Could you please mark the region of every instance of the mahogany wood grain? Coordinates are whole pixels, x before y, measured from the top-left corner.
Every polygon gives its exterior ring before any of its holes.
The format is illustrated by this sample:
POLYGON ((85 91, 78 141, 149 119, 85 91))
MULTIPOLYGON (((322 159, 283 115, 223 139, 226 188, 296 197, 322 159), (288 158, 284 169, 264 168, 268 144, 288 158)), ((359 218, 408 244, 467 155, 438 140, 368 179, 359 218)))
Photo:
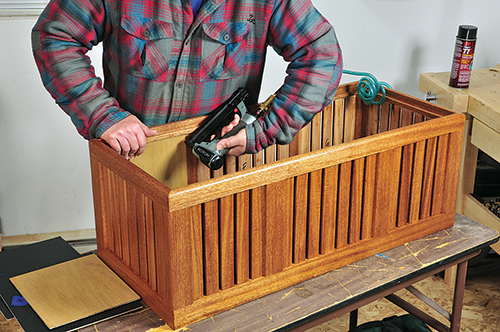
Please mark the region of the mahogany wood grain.
POLYGON ((402 157, 401 176, 400 186, 399 188, 400 202, 398 210, 398 222, 397 226, 402 227, 408 224, 409 218, 409 204, 411 196, 412 170, 414 150, 414 144, 410 144, 403 147, 402 157))
POLYGON ((427 141, 426 152, 425 159, 424 168, 431 171, 424 171, 424 178, 422 194, 421 205, 420 218, 422 219, 430 216, 431 205, 432 199, 432 187, 434 180, 434 173, 436 158, 437 138, 432 138, 427 141))
POLYGON ((219 222, 218 205, 216 200, 211 202, 208 202, 203 205, 204 209, 204 226, 203 230, 204 238, 203 244, 205 280, 205 295, 211 295, 216 293, 220 290, 219 283, 220 263, 219 252, 219 222))
POLYGON ((349 142, 353 141, 355 137, 356 127, 356 118, 357 110, 356 112, 357 99, 354 95, 345 100, 344 128, 344 135, 343 142, 349 142))
POLYGON ((322 210, 321 233, 321 254, 332 252, 335 248, 337 212, 338 181, 339 168, 338 164, 324 169, 323 178, 323 185, 322 210))
POLYGON ((118 155, 102 142, 94 139, 90 146, 99 254, 171 327, 176 328, 219 312, 400 244, 451 226, 454 219, 454 197, 457 189, 464 116, 391 90, 382 106, 366 105, 358 98, 355 83, 339 87, 335 100, 298 133, 289 145, 271 147, 252 156, 227 157, 225 167, 212 173, 187 150, 179 147, 183 138, 198 126, 202 118, 158 127, 158 135, 148 141, 162 146, 170 140, 178 145, 175 149, 181 156, 175 164, 186 169, 180 173, 186 184, 167 186, 162 179, 167 171, 155 166, 151 172, 157 174, 158 179, 144 169, 118 155))
POLYGON ((334 109, 334 122, 333 127, 334 125, 333 134, 333 145, 337 145, 343 143, 344 129, 344 108, 345 100, 340 99, 342 100, 335 100, 334 103, 335 104, 334 109))
POLYGON ((363 211, 362 207, 363 199, 363 189, 365 169, 365 158, 361 158, 353 161, 352 169, 351 184, 351 192, 350 207, 351 207, 349 223, 349 244, 358 243, 361 239, 361 227, 362 223, 361 220, 363 211))
POLYGON ((322 138, 322 147, 328 147, 332 145, 333 143, 333 125, 334 113, 333 106, 336 102, 332 102, 323 110, 322 115, 322 123, 323 127, 322 129, 323 133, 322 138))
POLYGON ((228 289, 234 286, 235 277, 234 274, 235 265, 234 258, 235 256, 234 247, 234 208, 232 196, 227 196, 220 199, 220 204, 219 208, 220 212, 219 218, 220 226, 219 224, 220 232, 220 284, 221 291, 222 290, 228 289))
POLYGON ((372 232, 374 221, 375 214, 374 212, 376 207, 375 204, 375 199, 377 163, 377 155, 370 155, 366 157, 364 192, 363 208, 362 231, 362 240, 367 240, 372 238, 372 232))
POLYGON ((264 275, 264 231, 265 233, 264 224, 265 215, 264 206, 265 187, 259 187, 258 188, 252 189, 250 193, 251 215, 250 236, 251 240, 250 242, 251 254, 250 258, 251 260, 250 271, 251 279, 255 279, 264 275))

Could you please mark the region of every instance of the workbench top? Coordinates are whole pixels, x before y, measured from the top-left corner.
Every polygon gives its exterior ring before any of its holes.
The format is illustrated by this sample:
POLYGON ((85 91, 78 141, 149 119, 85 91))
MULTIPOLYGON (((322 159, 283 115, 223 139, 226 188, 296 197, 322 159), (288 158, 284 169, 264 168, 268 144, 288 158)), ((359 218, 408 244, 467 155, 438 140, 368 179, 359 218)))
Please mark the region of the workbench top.
MULTIPOLYGON (((436 233, 330 272, 296 285, 190 325, 178 331, 204 332, 209 331, 237 331, 241 332, 276 331, 284 331, 339 309, 396 285, 467 255, 498 240, 498 232, 457 214, 454 227, 436 233)), ((129 330, 133 332, 142 332, 152 328, 157 317, 149 309, 136 314, 102 323, 80 330, 80 332, 129 330), (142 328, 141 321, 145 324, 142 328)), ((156 320, 158 328, 151 331, 171 331, 168 327, 156 320)))
POLYGON ((425 93, 428 91, 436 94, 437 102, 442 106, 463 113, 467 112, 476 118, 487 124, 496 131, 500 133, 500 64, 493 67, 484 69, 476 69, 472 71, 470 84, 468 89, 457 89, 449 86, 449 82, 450 72, 430 73, 425 73, 420 75, 419 90, 425 93))

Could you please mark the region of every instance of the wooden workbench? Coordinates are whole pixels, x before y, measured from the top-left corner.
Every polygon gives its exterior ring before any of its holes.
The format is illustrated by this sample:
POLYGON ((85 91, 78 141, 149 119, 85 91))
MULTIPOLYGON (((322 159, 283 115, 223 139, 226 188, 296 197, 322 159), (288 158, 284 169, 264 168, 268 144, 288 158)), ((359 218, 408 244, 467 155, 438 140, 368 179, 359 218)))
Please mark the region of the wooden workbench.
MULTIPOLYGON (((429 92, 436 97, 436 102, 442 106, 466 114, 467 119, 465 129, 461 171, 457 201, 457 212, 490 227, 500 231, 500 220, 472 196, 476 172, 478 149, 484 152, 500 163, 500 104, 500 64, 492 68, 472 70, 470 85, 468 89, 456 89, 448 86, 450 72, 420 74, 419 90, 424 93, 429 92)), ((491 246, 495 251, 500 253, 500 243, 491 246)))
MULTIPOLYGON (((209 331, 230 332, 286 331, 290 330, 301 331, 349 312, 356 312, 357 308, 376 300, 385 297, 410 311, 393 293, 454 265, 459 265, 455 294, 453 314, 449 317, 453 331, 458 331, 461 314, 465 275, 468 259, 476 255, 480 249, 492 244, 498 240, 498 232, 460 215, 456 216, 454 227, 406 244, 341 268, 294 286, 272 294, 188 326, 180 331, 204 332, 209 331)), ((156 331, 170 331, 151 310, 146 309, 139 312, 105 322, 80 330, 82 332, 105 331, 109 332, 126 330, 133 332, 156 331)), ((434 324, 439 331, 449 331, 443 324, 418 312, 412 313, 434 324)))

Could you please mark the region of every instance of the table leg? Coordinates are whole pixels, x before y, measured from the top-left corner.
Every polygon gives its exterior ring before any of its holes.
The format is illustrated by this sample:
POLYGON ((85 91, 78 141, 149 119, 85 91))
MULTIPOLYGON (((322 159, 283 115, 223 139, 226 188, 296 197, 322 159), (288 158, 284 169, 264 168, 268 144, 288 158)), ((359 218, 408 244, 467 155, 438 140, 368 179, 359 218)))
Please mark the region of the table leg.
POLYGON ((357 326, 358 314, 358 309, 356 309, 350 312, 349 329, 350 332, 354 331, 357 326))
POLYGON ((459 332, 461 320, 464 294, 467 271, 468 261, 464 261, 457 265, 457 273, 455 287, 453 304, 451 320, 450 332, 459 332))

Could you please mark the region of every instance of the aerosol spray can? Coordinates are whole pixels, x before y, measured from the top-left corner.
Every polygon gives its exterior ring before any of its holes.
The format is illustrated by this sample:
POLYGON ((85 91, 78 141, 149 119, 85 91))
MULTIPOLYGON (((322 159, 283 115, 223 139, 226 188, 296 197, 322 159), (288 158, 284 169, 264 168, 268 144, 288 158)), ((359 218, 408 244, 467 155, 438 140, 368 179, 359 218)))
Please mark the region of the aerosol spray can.
POLYGON ((476 26, 468 25, 460 25, 457 34, 453 60, 449 85, 455 88, 468 88, 469 84, 475 49, 477 33, 478 28, 476 26))

